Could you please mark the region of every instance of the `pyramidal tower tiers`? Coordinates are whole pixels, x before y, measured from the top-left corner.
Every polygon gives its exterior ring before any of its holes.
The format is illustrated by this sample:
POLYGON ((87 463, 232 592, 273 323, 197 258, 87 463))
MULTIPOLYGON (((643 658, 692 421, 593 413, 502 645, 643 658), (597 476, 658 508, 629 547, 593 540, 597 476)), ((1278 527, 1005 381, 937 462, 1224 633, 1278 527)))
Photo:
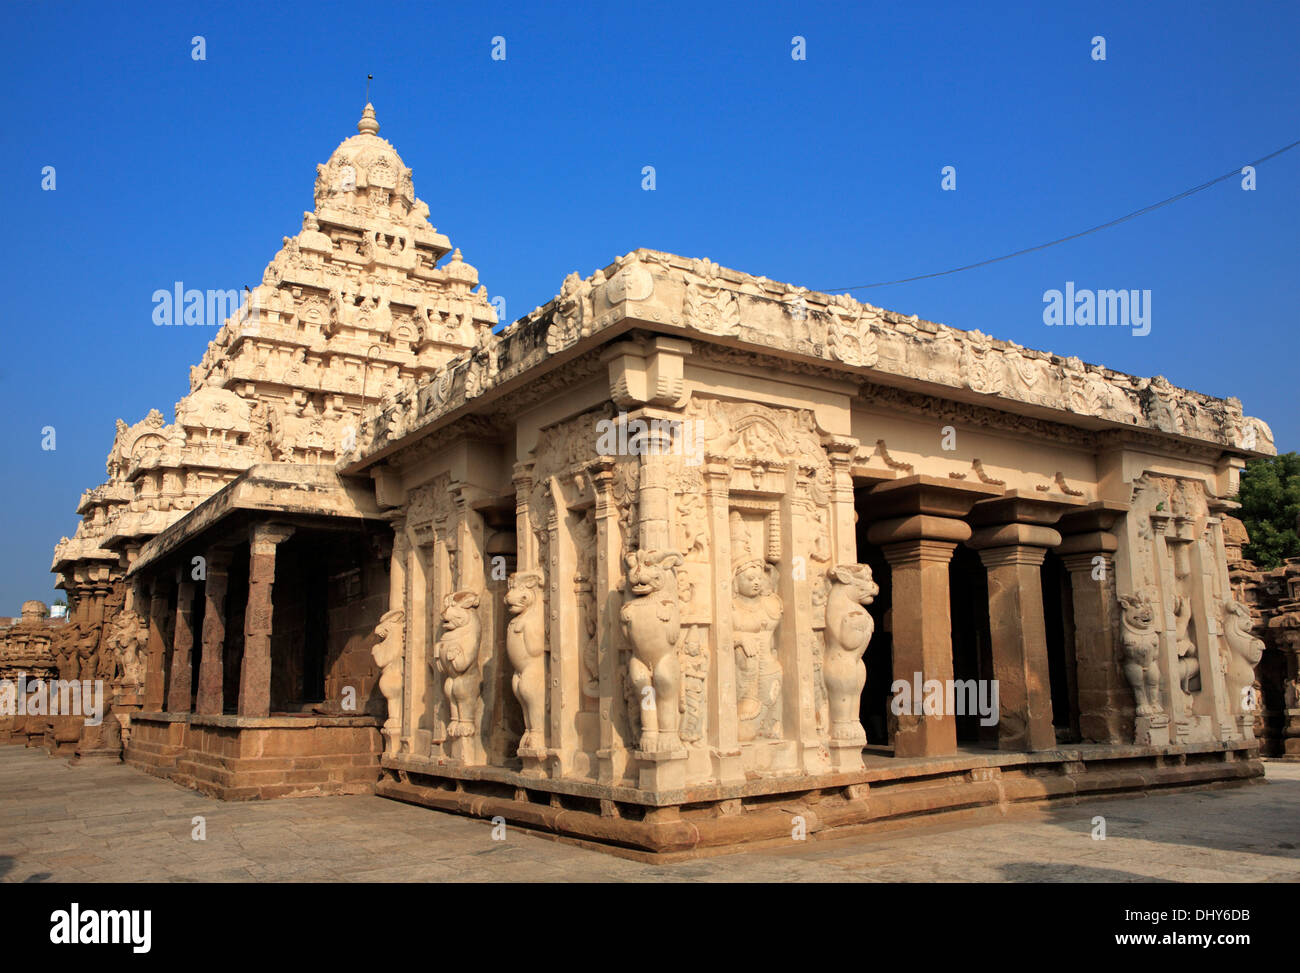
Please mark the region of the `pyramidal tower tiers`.
POLYGON ((141 545, 256 463, 276 462, 332 465, 354 438, 362 410, 409 381, 421 382, 457 353, 483 345, 498 320, 475 271, 430 223, 428 206, 415 196, 411 171, 385 138, 371 104, 366 105, 355 135, 345 140, 317 170, 313 211, 304 213, 301 232, 289 238, 266 267, 261 284, 245 294, 244 305, 223 324, 190 375, 191 392, 177 404, 172 425, 156 409, 131 427, 120 419, 107 462, 108 481, 84 494, 77 509, 83 518, 73 537, 58 542, 52 569, 60 575, 58 586, 104 587, 128 565, 141 545))

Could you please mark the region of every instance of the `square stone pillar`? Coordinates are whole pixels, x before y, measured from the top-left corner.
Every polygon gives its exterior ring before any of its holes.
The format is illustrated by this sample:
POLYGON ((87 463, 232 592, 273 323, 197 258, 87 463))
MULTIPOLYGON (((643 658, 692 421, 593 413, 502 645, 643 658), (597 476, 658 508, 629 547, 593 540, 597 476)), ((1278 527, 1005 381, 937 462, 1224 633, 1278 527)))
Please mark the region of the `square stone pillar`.
POLYGON ((1128 508, 1123 504, 1102 500, 1064 515, 1055 526, 1064 539, 1056 549, 1070 575, 1074 625, 1077 699, 1080 733, 1085 743, 1131 743, 1135 704, 1133 693, 1122 672, 1122 657, 1114 556, 1119 540, 1109 531, 1128 508))
MULTIPOLYGON (((998 732, 999 749, 1021 751, 1045 750, 1055 748, 1049 671, 1040 572, 1047 548, 1060 542, 1059 534, 1047 528, 1012 524, 993 532, 1044 532, 1031 543, 978 547, 988 575, 988 603, 994 674, 998 682, 999 715, 998 732)), ((972 538, 971 546, 979 546, 985 539, 979 532, 972 538)))
POLYGON ((194 593, 193 581, 183 580, 178 583, 177 603, 172 652, 171 677, 168 693, 167 709, 171 712, 189 712, 191 707, 192 685, 192 657, 194 638, 192 613, 194 593))
POLYGON ((998 682, 999 716, 998 731, 999 749, 1021 751, 1049 750, 1056 747, 1040 568, 1048 548, 1061 544, 1061 534, 1047 525, 1056 523, 1065 511, 1082 503, 1066 495, 1027 496, 1011 490, 1006 497, 975 505, 970 520, 978 525, 968 545, 978 551, 988 574, 988 602, 994 674, 998 682))
POLYGON ((277 546, 292 535, 294 528, 281 525, 261 523, 251 526, 248 600, 245 616, 244 645, 238 706, 240 716, 268 716, 270 709, 271 659, 271 640, 273 613, 273 591, 277 546))
MULTIPOLYGON (((922 687, 927 680, 938 680, 946 687, 953 678, 949 577, 949 565, 957 544, 969 539, 972 528, 961 519, 978 500, 1002 494, 996 485, 942 479, 926 475, 914 475, 881 484, 866 497, 860 514, 871 523, 867 540, 880 546, 891 569, 893 669, 894 681, 922 687)), ((921 699, 916 699, 898 715, 894 740, 894 757, 936 756, 955 753, 957 744, 954 713, 924 713, 921 699)))
POLYGON ((229 553, 222 550, 210 550, 207 554, 204 592, 205 602, 204 619, 201 634, 201 651, 195 711, 203 715, 220 715, 224 708, 223 667, 224 646, 226 630, 225 607, 228 585, 229 553))
POLYGON ((165 617, 168 611, 167 582, 160 578, 155 578, 152 583, 149 611, 149 631, 146 652, 146 666, 144 710, 150 712, 162 711, 165 700, 165 684, 166 680, 165 665, 166 648, 165 641, 165 617))

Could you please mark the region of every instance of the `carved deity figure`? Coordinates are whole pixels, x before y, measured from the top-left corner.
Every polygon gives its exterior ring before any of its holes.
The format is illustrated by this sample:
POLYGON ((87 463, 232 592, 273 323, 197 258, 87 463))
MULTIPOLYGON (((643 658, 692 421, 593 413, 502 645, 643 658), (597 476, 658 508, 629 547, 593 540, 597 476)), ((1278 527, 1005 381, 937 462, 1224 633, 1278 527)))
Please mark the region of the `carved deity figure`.
POLYGON ((1185 694, 1190 694, 1200 688, 1200 666, 1196 643, 1190 638, 1189 631, 1191 619, 1191 608, 1190 599, 1179 593, 1175 598, 1176 644, 1179 663, 1179 676, 1181 688, 1185 694))
POLYGON ((444 691, 449 704, 450 716, 447 732, 449 737, 466 737, 475 734, 477 712, 482 678, 478 663, 480 647, 481 625, 478 613, 479 593, 469 590, 461 590, 450 594, 446 597, 442 614, 443 632, 435 647, 435 660, 444 677, 444 691))
POLYGON ((763 559, 754 554, 740 514, 733 511, 731 518, 733 579, 732 625, 736 667, 737 712, 739 723, 739 739, 744 742, 759 737, 778 739, 783 736, 781 721, 783 668, 778 658, 775 634, 783 613, 783 605, 763 559))
POLYGON ((512 688, 523 709, 525 728, 519 749, 544 749, 545 693, 545 619, 541 575, 534 573, 515 573, 510 576, 505 602, 513 617, 507 625, 506 642, 507 654, 513 668, 512 688))
POLYGON ((1124 650, 1123 671, 1134 693, 1137 705, 1136 716, 1147 717, 1159 715, 1160 674, 1158 664, 1158 633, 1155 627, 1155 608, 1147 592, 1134 595, 1122 595, 1119 599, 1122 606, 1122 642, 1124 650))
POLYGON ((1232 598, 1225 598, 1223 602, 1223 629, 1229 651, 1227 659, 1226 678, 1232 709, 1235 714, 1242 714, 1254 708, 1246 705, 1248 688, 1253 686, 1255 679, 1255 666, 1259 663, 1265 647, 1263 641, 1252 633, 1253 623, 1249 608, 1232 598))
POLYGON ((117 615, 110 639, 110 648, 115 653, 122 686, 132 689, 143 688, 146 676, 146 660, 141 651, 147 638, 147 626, 144 617, 133 610, 124 610, 117 615))
POLYGON ((94 681, 96 674, 97 651, 101 626, 95 625, 80 633, 75 646, 75 657, 77 662, 76 677, 84 681, 94 681))
POLYGON ((626 556, 628 589, 631 596, 621 609, 620 616, 624 636, 633 649, 629 664, 629 675, 639 703, 641 728, 640 749, 646 752, 668 752, 680 749, 679 722, 680 668, 677 646, 681 631, 680 608, 676 570, 684 561, 679 552, 637 550, 626 556))
POLYGON ((375 631, 380 640, 372 646, 371 654, 380 671, 378 687, 387 704, 386 729, 394 730, 400 727, 403 686, 403 664, 405 652, 404 639, 404 612, 398 608, 387 612, 381 617, 375 631))
POLYGON ((823 662, 823 675, 827 691, 831 725, 831 738, 836 741, 866 743, 865 733, 859 720, 860 697, 866 680, 866 670, 863 657, 874 631, 874 621, 864 606, 872 602, 879 591, 868 565, 852 564, 837 566, 830 576, 831 583, 826 605, 825 655, 823 662))

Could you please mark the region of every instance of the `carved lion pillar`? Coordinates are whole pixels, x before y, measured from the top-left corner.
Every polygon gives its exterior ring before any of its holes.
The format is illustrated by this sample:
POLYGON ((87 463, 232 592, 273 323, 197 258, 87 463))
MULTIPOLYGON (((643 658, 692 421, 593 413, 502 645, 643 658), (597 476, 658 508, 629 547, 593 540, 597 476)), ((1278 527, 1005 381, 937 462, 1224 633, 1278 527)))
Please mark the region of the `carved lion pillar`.
POLYGON ((201 654, 195 711, 204 715, 220 715, 224 708, 224 646, 226 631, 225 607, 228 585, 230 553, 224 550, 209 550, 206 555, 206 565, 204 595, 205 599, 204 618, 201 635, 201 654))
POLYGON ((145 711, 152 712, 161 711, 164 705, 165 697, 166 616, 169 609, 168 582, 161 577, 155 577, 152 581, 149 614, 149 632, 146 652, 145 711))
POLYGON ((182 580, 178 584, 177 605, 173 641, 171 675, 167 706, 169 712, 189 712, 192 704, 192 658, 194 642, 193 617, 194 585, 192 581, 182 580))
POLYGON ((639 787, 659 793, 684 789, 688 753, 680 740, 681 671, 676 645, 681 632, 676 570, 683 563, 673 535, 673 478, 669 458, 673 446, 668 424, 681 421, 681 415, 645 407, 627 415, 627 422, 643 422, 649 427, 641 447, 638 495, 638 538, 637 567, 629 565, 628 600, 622 610, 626 634, 633 648, 630 665, 640 702, 642 733, 635 755, 639 763, 639 787), (648 606, 652 600, 657 606, 653 621, 649 617, 648 606))
POLYGON ((620 578, 622 541, 619 521, 621 510, 614 496, 615 465, 613 459, 603 458, 589 466, 595 496, 596 554, 596 574, 594 589, 597 617, 597 662, 600 693, 600 744, 598 752, 598 781, 606 785, 622 782, 628 771, 630 752, 637 746, 629 722, 619 662, 625 648, 619 618, 622 601, 620 578))
POLYGON ((273 616, 273 589, 275 577, 276 552, 278 545, 292 536, 294 528, 286 526, 258 522, 250 528, 250 554, 248 599, 245 618, 243 659, 241 669, 238 711, 240 716, 263 717, 270 713, 271 663, 271 640, 273 616))
POLYGON ((1080 734, 1086 743, 1125 743, 1132 739, 1133 694, 1120 669, 1121 647, 1114 557, 1119 540, 1110 530, 1125 511, 1125 505, 1107 501, 1099 501, 1063 516, 1056 526, 1064 539, 1056 549, 1070 575, 1074 622, 1077 700, 1080 734))
POLYGON ((1184 691, 1180 674, 1184 668, 1178 649, 1178 625, 1177 612, 1178 588, 1174 556, 1169 547, 1169 535, 1174 525, 1172 514, 1166 511, 1149 513, 1158 598, 1156 607, 1159 636, 1159 669, 1162 676, 1162 706, 1170 721, 1170 742, 1186 743, 1192 734, 1192 702, 1189 694, 1184 691))

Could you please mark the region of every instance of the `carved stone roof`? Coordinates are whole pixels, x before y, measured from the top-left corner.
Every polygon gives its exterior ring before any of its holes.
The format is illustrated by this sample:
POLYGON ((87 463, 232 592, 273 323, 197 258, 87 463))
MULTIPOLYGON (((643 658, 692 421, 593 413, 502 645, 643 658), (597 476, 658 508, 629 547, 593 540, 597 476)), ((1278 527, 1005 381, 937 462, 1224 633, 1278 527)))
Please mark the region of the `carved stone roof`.
POLYGON ((386 456, 402 440, 508 388, 512 392, 553 368, 552 358, 568 360, 584 348, 593 348, 634 326, 685 337, 739 362, 762 355, 792 371, 817 370, 860 382, 863 397, 878 399, 881 388, 951 400, 1011 415, 1027 415, 1087 431, 1132 429, 1154 443, 1184 441, 1245 456, 1275 454, 1272 432, 1261 419, 1243 416, 1240 400, 1218 398, 1175 387, 1163 377, 1141 378, 1099 366, 879 308, 844 295, 831 295, 717 266, 714 262, 643 249, 629 253, 584 279, 574 272, 564 280, 560 294, 477 347, 448 360, 439 371, 368 410, 354 450, 343 461, 343 469, 355 472, 386 456))

